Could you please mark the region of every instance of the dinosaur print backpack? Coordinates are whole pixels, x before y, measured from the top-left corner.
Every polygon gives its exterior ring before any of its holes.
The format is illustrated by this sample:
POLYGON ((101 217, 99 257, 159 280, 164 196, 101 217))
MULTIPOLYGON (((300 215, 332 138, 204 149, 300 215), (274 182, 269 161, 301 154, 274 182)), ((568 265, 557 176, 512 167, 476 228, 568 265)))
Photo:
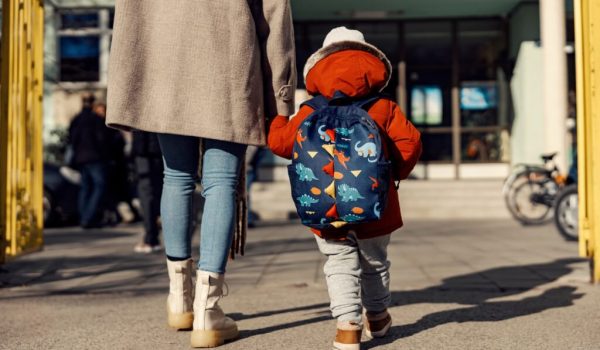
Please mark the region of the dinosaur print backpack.
POLYGON ((366 108, 381 97, 372 96, 359 100, 353 100, 338 92, 331 100, 319 95, 303 103, 313 108, 314 112, 307 117, 299 127, 294 144, 292 162, 288 167, 292 190, 292 196, 302 223, 307 226, 318 229, 323 229, 378 220, 385 208, 390 177, 390 163, 383 154, 382 143, 378 127, 367 112, 366 108))

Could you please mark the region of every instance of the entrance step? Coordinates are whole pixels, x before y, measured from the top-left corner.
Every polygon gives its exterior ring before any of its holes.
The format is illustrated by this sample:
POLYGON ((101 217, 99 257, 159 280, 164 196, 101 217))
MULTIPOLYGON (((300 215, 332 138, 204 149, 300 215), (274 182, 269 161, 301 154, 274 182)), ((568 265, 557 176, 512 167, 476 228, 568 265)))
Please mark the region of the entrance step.
MULTIPOLYGON (((428 181, 418 180, 408 180, 401 183, 399 192, 402 214, 405 220, 416 219, 489 219, 510 218, 510 215, 505 207, 502 195, 502 180, 432 180, 428 181)), ((276 181, 256 183, 252 186, 251 195, 252 204, 251 208, 259 214, 263 220, 284 220, 295 217, 295 208, 291 198, 290 185, 288 181, 276 181)))

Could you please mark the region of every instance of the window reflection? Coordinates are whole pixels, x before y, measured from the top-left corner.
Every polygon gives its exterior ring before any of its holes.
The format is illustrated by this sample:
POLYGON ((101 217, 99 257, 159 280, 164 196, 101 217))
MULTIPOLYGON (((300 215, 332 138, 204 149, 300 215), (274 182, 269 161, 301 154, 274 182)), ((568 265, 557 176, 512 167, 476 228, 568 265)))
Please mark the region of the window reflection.
POLYGON ((99 81, 99 36, 62 36, 59 41, 60 49, 60 73, 61 81, 70 81, 74 82, 87 81, 99 81))
POLYGON ((413 123, 422 125, 437 126, 442 124, 443 108, 442 92, 440 86, 417 86, 412 87, 411 96, 411 116, 413 123))
POLYGON ((502 150, 505 145, 503 145, 500 131, 493 131, 491 132, 466 132, 462 134, 461 141, 461 153, 463 161, 484 162, 498 162, 502 160, 502 150))

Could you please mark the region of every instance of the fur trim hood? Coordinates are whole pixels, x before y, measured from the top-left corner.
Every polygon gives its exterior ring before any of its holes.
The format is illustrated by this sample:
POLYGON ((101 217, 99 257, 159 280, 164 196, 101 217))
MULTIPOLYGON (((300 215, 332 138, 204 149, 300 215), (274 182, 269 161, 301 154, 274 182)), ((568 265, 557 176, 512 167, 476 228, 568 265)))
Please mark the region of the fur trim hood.
POLYGON ((366 42, 362 34, 358 31, 354 30, 350 30, 345 27, 340 27, 332 29, 326 38, 323 47, 311 55, 308 59, 304 67, 303 73, 305 84, 309 72, 318 62, 331 55, 337 52, 347 50, 357 50, 364 51, 374 56, 384 63, 386 70, 386 76, 385 83, 381 86, 380 91, 386 87, 391 77, 392 69, 391 63, 384 53, 376 47, 366 42))

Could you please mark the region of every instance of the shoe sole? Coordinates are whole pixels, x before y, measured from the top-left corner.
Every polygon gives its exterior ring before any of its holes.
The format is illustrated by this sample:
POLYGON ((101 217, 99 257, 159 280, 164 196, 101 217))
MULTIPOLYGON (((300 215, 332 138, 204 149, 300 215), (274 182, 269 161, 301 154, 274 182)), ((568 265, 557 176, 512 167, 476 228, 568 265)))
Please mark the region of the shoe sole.
POLYGON ((193 348, 209 348, 216 347, 222 345, 227 341, 235 339, 239 336, 239 332, 237 326, 226 330, 193 330, 191 335, 191 339, 190 343, 193 348))
POLYGON ((392 324, 392 320, 391 320, 380 330, 375 332, 371 332, 368 328, 369 327, 365 327, 365 334, 370 338, 380 338, 385 336, 388 332, 392 324))
POLYGON ((333 341, 333 350, 360 350, 360 343, 356 344, 346 344, 333 341))
POLYGON ((168 326, 174 329, 179 330, 191 329, 193 325, 193 313, 189 312, 190 313, 176 314, 168 313, 168 326))

